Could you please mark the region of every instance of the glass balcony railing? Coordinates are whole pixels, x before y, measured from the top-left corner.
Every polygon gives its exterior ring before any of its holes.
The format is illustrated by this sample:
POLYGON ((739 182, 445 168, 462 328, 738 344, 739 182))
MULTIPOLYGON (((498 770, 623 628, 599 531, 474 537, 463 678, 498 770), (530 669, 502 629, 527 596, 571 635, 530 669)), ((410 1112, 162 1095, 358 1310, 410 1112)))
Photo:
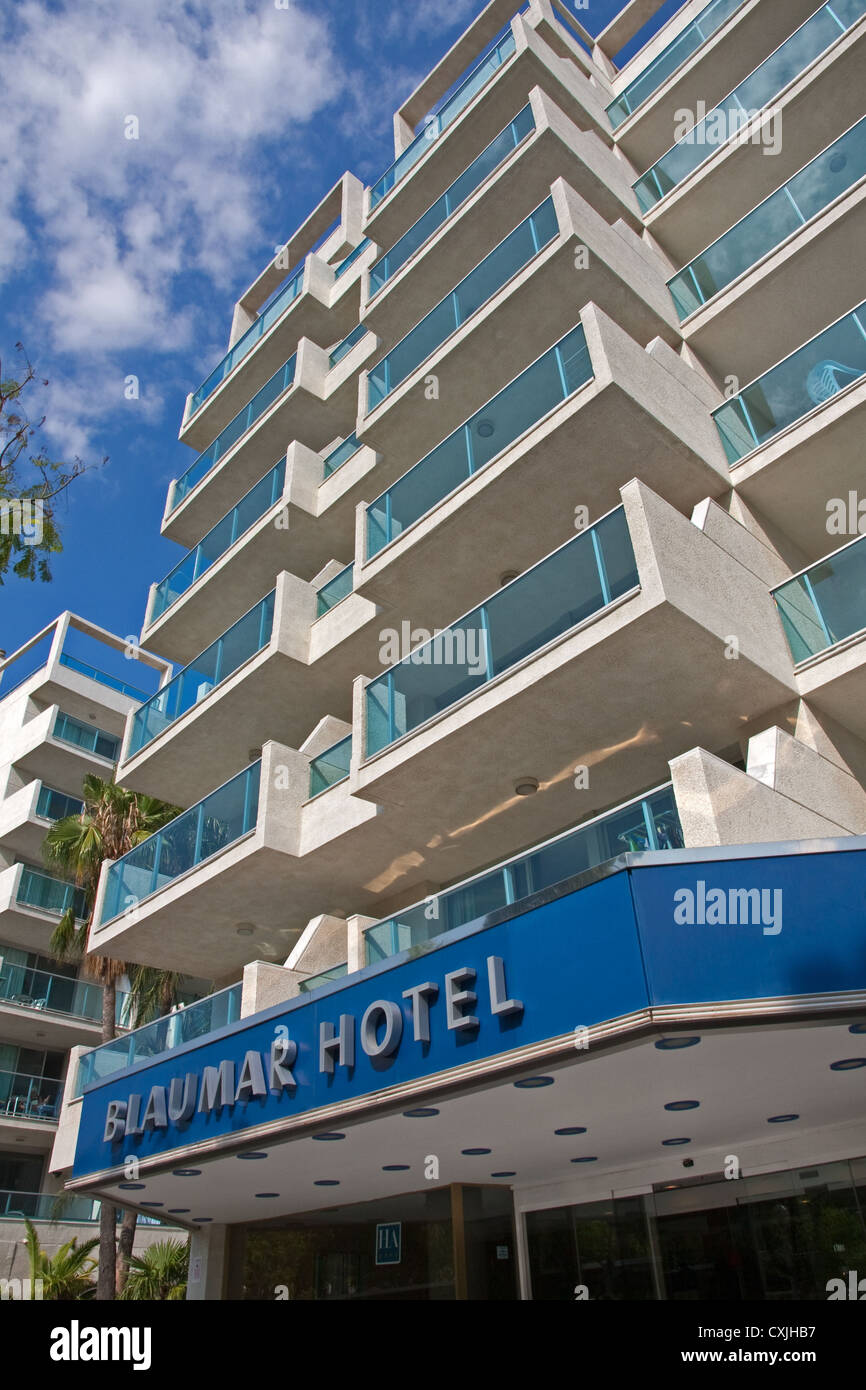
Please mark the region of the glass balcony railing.
POLYGON ((396 916, 372 926, 365 932, 366 964, 372 964, 472 922, 496 910, 515 903, 626 852, 683 848, 683 835, 672 789, 670 784, 596 818, 486 872, 400 912, 396 916))
POLYGON ((192 662, 176 674, 172 680, 135 711, 127 757, 133 756, 189 710, 199 704, 217 687, 271 641, 275 606, 275 590, 268 595, 244 615, 192 662))
POLYGON ((582 325, 578 325, 554 345, 369 505, 367 512, 367 555, 369 559, 469 478, 497 457, 578 389, 592 379, 592 367, 582 325))
POLYGON ((712 0, 680 34, 634 79, 606 109, 613 128, 617 128, 718 30, 745 0, 712 0))
POLYGON ((712 413, 731 466, 866 374, 866 303, 863 303, 811 339, 712 413))
POLYGON ((338 469, 351 457, 358 451, 361 446, 354 433, 326 455, 324 461, 323 480, 327 478, 338 469))
POLYGON ((866 174, 866 122, 864 118, 823 151, 688 264, 667 283, 682 321, 820 213, 866 174))
POLYGON ((866 629, 866 537, 860 537, 775 589, 773 594, 794 662, 799 663, 866 629))
POLYGON ((37 817, 54 822, 67 817, 80 815, 83 810, 84 803, 81 799, 67 795, 47 786, 42 785, 37 799, 36 812, 37 817))
POLYGON ((273 374, 269 380, 221 432, 210 446, 174 483, 170 510, 174 510, 216 465, 219 459, 223 457, 279 398, 293 386, 295 377, 296 353, 273 374))
POLYGON ((224 356, 211 373, 192 396, 188 419, 192 416, 212 393, 301 294, 305 267, 302 265, 272 299, 250 326, 224 356))
POLYGON ((299 991, 306 993, 326 984, 345 977, 348 973, 348 963, 343 963, 310 977, 298 984, 299 991))
POLYGON ((142 699, 146 697, 146 692, 103 671, 63 651, 59 659, 61 664, 87 677, 134 699, 142 699))
POLYGON ((0 1118, 12 1118, 56 1122, 59 1114, 63 1090, 63 1081, 8 1071, 0 1071, 0 1118))
POLYGON ((94 1082, 103 1080, 116 1072, 153 1058, 237 1021, 240 1016, 242 984, 238 983, 125 1034, 82 1055, 79 1061, 74 1094, 81 1095, 84 1088, 94 1082))
POLYGON ((548 198, 525 219, 400 341, 369 371, 367 385, 367 412, 372 411, 404 380, 464 323, 487 303, 515 276, 558 236, 559 226, 552 198, 548 198))
POLYGON ((369 238, 364 238, 359 244, 335 269, 335 279, 340 278, 360 257, 367 248, 372 244, 369 238))
POLYGON ((371 212, 386 195, 409 171, 515 51, 515 40, 509 23, 487 52, 438 109, 426 119, 422 130, 370 190, 370 206, 371 212))
POLYGON ((317 596, 317 617, 321 617, 345 598, 353 592, 353 564, 349 564, 329 581, 319 589, 317 596))
POLYGON ((100 917, 100 925, 117 916, 129 906, 149 897, 244 836, 256 826, 257 820, 261 762, 257 761, 110 865, 107 874, 106 890, 100 917))
POLYGON ((514 119, 486 148, 395 244, 392 248, 370 268, 370 296, 377 294, 388 281, 453 214, 490 175, 509 157, 521 142, 536 129, 531 107, 527 105, 514 119))
POLYGON ((340 343, 329 355, 329 365, 332 370, 369 331, 366 324, 360 324, 340 343))
POLYGON ((719 104, 687 132, 633 185, 641 210, 646 212, 690 174, 717 148, 728 141, 754 115, 763 109, 866 12, 866 0, 832 0, 815 13, 719 104))
POLYGON ((638 586, 639 578, 623 507, 619 507, 498 591, 485 602, 414 651, 366 687, 366 757, 370 757, 466 697, 477 693, 484 685, 638 586))
POLYGON ((0 1190, 0 1219, 4 1219, 75 1223, 96 1222, 99 1218, 100 1204, 97 1199, 81 1197, 62 1191, 58 1194, 25 1192, 10 1190, 0 1190))
POLYGON ((103 990, 100 985, 12 963, 3 958, 0 962, 0 1001, 28 1008, 60 1013, 79 1019, 95 1022, 102 1022, 103 990))
POLYGON ((70 908, 74 910, 76 918, 83 920, 87 915, 86 899, 82 890, 74 884, 56 878, 32 867, 24 865, 16 896, 17 903, 50 914, 60 916, 70 908))
POLYGON ((310 766, 310 786, 309 795, 310 799, 349 777, 352 748, 352 736, 349 735, 311 761, 310 766))
POLYGON ((74 745, 109 761, 116 762, 120 747, 120 739, 92 726, 75 719, 62 711, 58 711, 52 732, 53 737, 69 744, 74 745))
POLYGON ((197 581, 200 576, 208 569, 282 497, 285 484, 285 458, 281 458, 241 499, 168 574, 156 587, 150 621, 154 622, 197 581))

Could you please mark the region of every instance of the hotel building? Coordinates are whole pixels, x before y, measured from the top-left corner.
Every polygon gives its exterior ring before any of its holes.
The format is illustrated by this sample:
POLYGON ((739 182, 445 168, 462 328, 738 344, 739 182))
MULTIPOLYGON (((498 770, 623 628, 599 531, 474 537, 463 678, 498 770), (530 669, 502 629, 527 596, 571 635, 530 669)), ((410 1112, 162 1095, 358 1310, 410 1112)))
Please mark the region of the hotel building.
POLYGON ((863 109, 866 0, 689 0, 659 27, 657 0, 633 0, 594 38, 568 0, 492 0, 394 116, 394 162, 371 187, 347 171, 235 305, 227 353, 187 402, 179 436, 193 453, 168 492, 162 528, 179 560, 151 589, 141 640, 181 668, 126 717, 118 780, 187 808, 175 822, 102 872, 94 943, 108 954, 214 980, 216 993, 175 1017, 83 1054, 66 1095, 53 1166, 74 1194, 136 1204, 191 1230, 190 1299, 825 1299, 826 1281, 866 1267, 866 838, 866 494, 862 450, 866 373, 866 124, 863 109))

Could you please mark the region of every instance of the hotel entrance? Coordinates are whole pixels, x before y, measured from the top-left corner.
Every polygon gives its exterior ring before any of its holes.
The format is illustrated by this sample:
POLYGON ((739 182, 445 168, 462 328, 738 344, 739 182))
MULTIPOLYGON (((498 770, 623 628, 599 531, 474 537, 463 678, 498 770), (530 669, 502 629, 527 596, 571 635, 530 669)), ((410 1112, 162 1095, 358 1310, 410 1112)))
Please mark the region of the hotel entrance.
POLYGON ((848 1270, 866 1270, 866 1158, 791 1171, 730 1180, 662 1185, 647 1195, 526 1213, 526 1229, 534 1300, 574 1300, 581 1286, 590 1300, 650 1300, 771 1301, 826 1300, 828 1280, 846 1277, 848 1270))
POLYGON ((233 1228, 231 1233, 229 1298, 259 1301, 352 1301, 515 1300, 518 1295, 511 1192, 509 1188, 454 1185, 377 1201, 329 1209, 233 1228))

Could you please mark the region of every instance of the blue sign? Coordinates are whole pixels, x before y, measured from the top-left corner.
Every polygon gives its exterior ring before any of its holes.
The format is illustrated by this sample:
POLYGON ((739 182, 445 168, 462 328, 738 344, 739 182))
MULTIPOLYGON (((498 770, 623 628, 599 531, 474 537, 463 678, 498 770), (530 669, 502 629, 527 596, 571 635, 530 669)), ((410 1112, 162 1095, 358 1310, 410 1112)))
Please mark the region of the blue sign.
POLYGON ((406 952, 312 997, 294 999, 93 1085, 84 1094, 74 1169, 75 1177, 118 1167, 132 1155, 142 1160, 199 1142, 238 1134, 264 1122, 279 1122, 488 1059, 655 1006, 843 992, 866 989, 865 847, 846 850, 696 859, 693 855, 655 855, 491 926, 461 928, 413 959, 406 952))
POLYGON ((376 1224, 376 1242, 375 1265, 396 1265, 401 1263, 402 1253, 402 1223, 398 1222, 376 1224))

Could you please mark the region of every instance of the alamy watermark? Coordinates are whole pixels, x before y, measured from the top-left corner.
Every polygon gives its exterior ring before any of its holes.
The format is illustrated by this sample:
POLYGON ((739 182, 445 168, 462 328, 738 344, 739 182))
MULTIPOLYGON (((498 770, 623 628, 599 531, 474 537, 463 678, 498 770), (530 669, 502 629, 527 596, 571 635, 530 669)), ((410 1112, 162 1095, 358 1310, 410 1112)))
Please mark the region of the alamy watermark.
POLYGON ((388 667, 404 661, 417 665, 440 665, 465 667, 469 675, 478 678, 485 677, 489 669, 489 641, 486 629, 460 626, 446 629, 437 629, 432 632, 422 628, 414 629, 409 621, 403 620, 399 630, 387 627, 379 633, 380 644, 379 659, 383 666, 388 667))
POLYGON ((765 155, 777 155, 782 149, 782 112, 776 109, 764 113, 760 110, 716 108, 708 113, 706 101, 698 100, 694 111, 688 108, 678 108, 674 113, 674 137, 677 144, 690 145, 722 146, 735 136, 735 143, 761 145, 765 155), (744 129, 751 121, 763 113, 763 118, 750 133, 744 129))
POLYGON ((0 535, 16 535, 24 545, 41 545, 44 534, 44 500, 40 498, 0 499, 0 535))
POLYGON ((764 936, 776 936, 782 931, 782 890, 765 888, 708 888, 705 881, 699 879, 694 888, 679 888, 674 893, 674 921, 679 925, 699 925, 762 926, 764 936))

